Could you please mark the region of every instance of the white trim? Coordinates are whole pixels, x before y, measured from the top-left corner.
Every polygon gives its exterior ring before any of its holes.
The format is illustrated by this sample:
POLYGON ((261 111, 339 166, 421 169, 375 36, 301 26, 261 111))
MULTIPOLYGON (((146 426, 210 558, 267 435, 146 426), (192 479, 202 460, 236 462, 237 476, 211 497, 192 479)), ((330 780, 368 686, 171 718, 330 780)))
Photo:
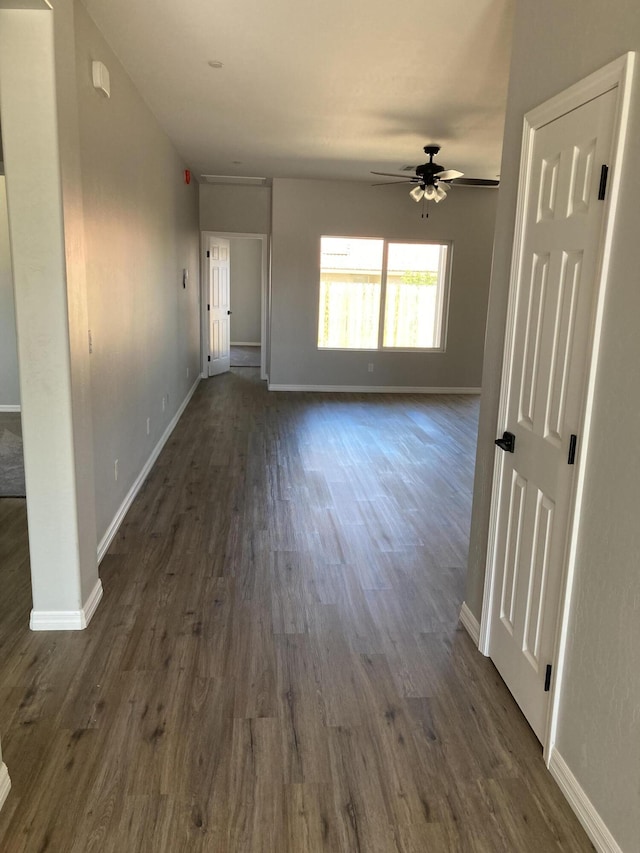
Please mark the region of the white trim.
POLYGON ((11 786, 11 782, 6 764, 3 762, 0 766, 0 808, 1 810, 10 792, 11 786))
POLYGON ((0 412, 21 412, 21 404, 2 404, 0 407, 0 412))
MULTIPOLYGON (((587 102, 615 88, 619 88, 617 111, 613 132, 613 148, 601 245, 601 256, 596 287, 597 303, 582 425, 581 450, 578 460, 573 502, 568 522, 567 535, 568 546, 558 618, 553 666, 554 674, 549 701, 549 711, 543 744, 545 760, 549 763, 552 755, 558 723, 576 555, 579 522, 588 454, 588 441, 595 390, 595 381, 601 334, 603 313, 616 207, 621 179, 623 154, 629 115, 631 88, 635 53, 629 52, 525 115, 521 155, 513 255, 509 283, 509 302, 505 332, 505 341, 498 421, 498 433, 506 428, 508 392, 511 382, 511 349, 513 345, 516 301, 514 296, 522 262, 522 240, 526 205, 530 189, 528 180, 529 166, 536 130, 587 102)), ((498 515, 498 500, 503 456, 496 451, 496 462, 494 466, 488 545, 479 647, 482 654, 489 655, 491 614, 497 572, 495 551, 498 515)))
POLYGON ((241 342, 235 341, 231 341, 230 345, 233 346, 241 346, 258 347, 262 346, 260 342, 249 342, 239 341, 241 342))
MULTIPOLYGON (((480 625, 479 642, 479 649, 483 655, 490 656, 490 632, 492 605, 495 592, 496 570, 496 551, 499 502, 493 498, 499 493, 502 476, 502 468, 503 458, 496 456, 494 460, 494 465, 491 490, 491 500, 484 588, 480 625)), ((501 410, 498 423, 504 423, 506 419, 501 410)))
POLYGON ((102 582, 99 578, 81 610, 72 611, 45 611, 31 610, 30 627, 32 631, 84 630, 88 625, 97 608, 103 594, 102 582))
POLYGON ((100 581, 99 577, 92 591, 85 602, 83 609, 85 620, 85 627, 89 624, 103 596, 103 589, 101 579, 100 581))
POLYGON ((459 616, 459 620, 461 624, 466 630, 477 647, 479 643, 480 629, 480 624, 468 606, 466 602, 463 602, 459 616))
POLYGON ((556 749, 552 747, 548 766, 551 774, 557 783, 566 799, 599 853, 623 853, 622 849, 617 842, 563 758, 556 749))
POLYGON ((303 385, 269 384, 268 391, 330 392, 359 393, 423 394, 455 394, 476 395, 481 393, 481 388, 477 387, 429 387, 409 386, 405 387, 399 386, 358 386, 336 385, 303 385))
POLYGON ((139 490, 146 479, 159 455, 174 429, 192 397, 201 380, 202 376, 198 376, 190 390, 149 457, 124 499, 98 545, 98 563, 101 562, 124 519, 139 490))

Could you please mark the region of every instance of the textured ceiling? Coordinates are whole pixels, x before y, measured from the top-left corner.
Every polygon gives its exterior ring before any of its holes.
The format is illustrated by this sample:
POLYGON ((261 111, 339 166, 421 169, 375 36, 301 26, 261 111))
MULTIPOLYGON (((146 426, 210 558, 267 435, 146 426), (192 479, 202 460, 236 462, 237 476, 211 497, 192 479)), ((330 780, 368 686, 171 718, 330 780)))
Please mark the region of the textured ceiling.
POLYGON ((433 140, 443 146, 437 162, 473 177, 495 178, 499 172, 514 0, 368 0, 183 0, 83 0, 83 3, 194 174, 244 175, 371 180, 370 170, 391 171, 426 161, 421 147, 433 140), (214 71, 207 61, 219 60, 224 66, 214 71))

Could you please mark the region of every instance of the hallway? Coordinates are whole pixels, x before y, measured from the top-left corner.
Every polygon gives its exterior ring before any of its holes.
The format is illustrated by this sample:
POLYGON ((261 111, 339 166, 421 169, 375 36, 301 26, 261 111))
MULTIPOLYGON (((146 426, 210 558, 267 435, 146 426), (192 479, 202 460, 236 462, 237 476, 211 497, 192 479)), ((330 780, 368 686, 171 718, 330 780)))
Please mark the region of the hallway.
POLYGON ((24 502, 0 500, 0 733, 13 788, 0 817, 0 849, 9 853, 107 853, 321 853, 481 853, 564 853, 594 849, 542 762, 541 748, 490 662, 479 654, 457 620, 464 585, 478 402, 473 396, 267 393, 257 370, 243 369, 202 382, 137 498, 100 568, 105 597, 86 632, 30 633, 24 502))

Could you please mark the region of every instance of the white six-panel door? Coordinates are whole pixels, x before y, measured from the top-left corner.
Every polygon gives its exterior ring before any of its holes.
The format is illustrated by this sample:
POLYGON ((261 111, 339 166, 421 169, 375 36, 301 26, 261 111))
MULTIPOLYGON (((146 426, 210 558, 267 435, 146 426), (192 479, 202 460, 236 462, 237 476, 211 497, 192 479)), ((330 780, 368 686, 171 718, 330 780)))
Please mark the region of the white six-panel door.
POLYGON ((497 476, 495 537, 491 549, 495 582, 490 619, 489 654, 540 740, 544 740, 549 693, 545 691, 545 678, 553 657, 576 466, 568 464, 572 434, 580 451, 580 431, 590 356, 604 206, 598 198, 602 165, 610 162, 616 102, 615 92, 607 92, 536 130, 527 176, 528 192, 523 224, 521 262, 514 294, 515 315, 503 380, 503 427, 515 436, 514 453, 496 449, 497 476))
POLYGON ((209 237, 208 259, 209 339, 209 376, 216 375, 230 370, 230 240, 218 237, 209 237))

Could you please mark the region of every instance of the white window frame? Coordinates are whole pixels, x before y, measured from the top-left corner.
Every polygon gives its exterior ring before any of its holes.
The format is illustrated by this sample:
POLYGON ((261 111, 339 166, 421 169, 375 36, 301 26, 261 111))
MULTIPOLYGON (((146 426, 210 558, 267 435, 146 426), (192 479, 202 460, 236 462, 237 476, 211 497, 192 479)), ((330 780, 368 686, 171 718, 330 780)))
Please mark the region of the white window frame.
POLYGON ((434 240, 404 239, 366 236, 322 234, 320 239, 319 254, 318 292, 316 302, 316 320, 315 325, 316 347, 319 352, 393 352, 442 353, 446 351, 453 247, 453 241, 434 240), (380 309, 378 328, 378 347, 320 347, 318 340, 318 330, 320 318, 320 293, 322 266, 321 244, 322 238, 364 240, 383 240, 383 248, 381 278, 380 309), (436 335, 440 340, 440 346, 427 348, 421 347, 402 347, 384 346, 384 317, 386 301, 388 248, 390 244, 427 245, 440 246, 439 278, 435 309, 436 315, 436 335), (442 260, 443 249, 446 257, 443 269, 442 260))

